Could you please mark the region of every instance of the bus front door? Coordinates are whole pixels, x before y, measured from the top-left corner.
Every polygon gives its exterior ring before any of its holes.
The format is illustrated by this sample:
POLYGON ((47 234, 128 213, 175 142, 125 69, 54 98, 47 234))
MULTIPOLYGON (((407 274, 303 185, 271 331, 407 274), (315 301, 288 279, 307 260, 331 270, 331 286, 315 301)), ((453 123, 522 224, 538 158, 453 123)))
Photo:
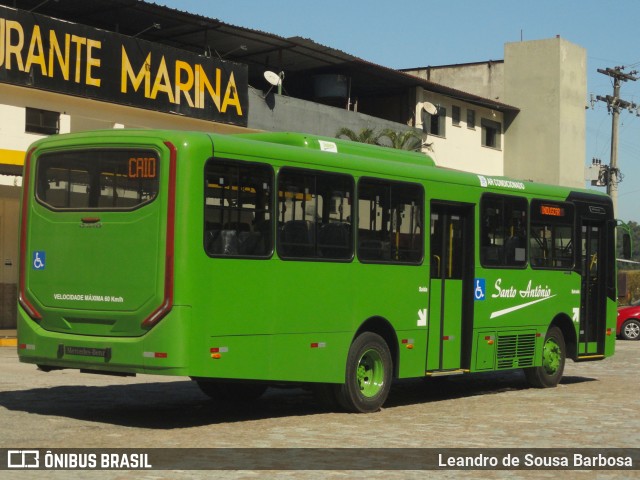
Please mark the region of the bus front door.
POLYGON ((604 353, 604 339, 606 320, 606 312, 605 291, 606 287, 607 257, 604 250, 606 229, 605 221, 600 221, 583 219, 581 226, 581 269, 582 275, 580 316, 579 327, 579 356, 592 355, 599 355, 604 353))
POLYGON ((430 256, 431 260, 430 293, 426 371, 432 372, 457 370, 468 366, 468 357, 470 349, 470 339, 472 307, 472 295, 466 294, 472 286, 473 272, 473 210, 467 206, 447 204, 432 204, 431 215, 430 256))

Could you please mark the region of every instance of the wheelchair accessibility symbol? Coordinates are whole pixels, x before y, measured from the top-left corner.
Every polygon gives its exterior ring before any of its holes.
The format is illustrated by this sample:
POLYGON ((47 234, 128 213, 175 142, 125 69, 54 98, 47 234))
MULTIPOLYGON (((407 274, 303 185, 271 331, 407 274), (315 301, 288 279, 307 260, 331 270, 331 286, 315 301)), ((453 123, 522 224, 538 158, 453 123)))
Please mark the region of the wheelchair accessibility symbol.
POLYGON ((46 257, 46 253, 43 251, 34 251, 33 254, 33 259, 32 263, 33 269, 38 270, 43 270, 45 267, 46 257))
POLYGON ((485 279, 481 279, 477 278, 473 280, 475 285, 474 292, 474 299, 477 301, 481 301, 485 299, 485 292, 486 290, 485 285, 486 287, 485 279))

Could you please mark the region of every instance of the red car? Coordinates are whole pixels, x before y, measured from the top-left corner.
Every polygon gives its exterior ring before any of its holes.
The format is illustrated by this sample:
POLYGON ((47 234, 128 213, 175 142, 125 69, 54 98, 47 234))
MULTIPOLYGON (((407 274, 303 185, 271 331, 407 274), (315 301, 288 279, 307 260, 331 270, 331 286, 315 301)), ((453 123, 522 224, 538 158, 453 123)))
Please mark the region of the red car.
POLYGON ((619 338, 630 340, 640 340, 640 299, 634 301, 628 306, 624 306, 618 307, 617 322, 617 334, 619 338))

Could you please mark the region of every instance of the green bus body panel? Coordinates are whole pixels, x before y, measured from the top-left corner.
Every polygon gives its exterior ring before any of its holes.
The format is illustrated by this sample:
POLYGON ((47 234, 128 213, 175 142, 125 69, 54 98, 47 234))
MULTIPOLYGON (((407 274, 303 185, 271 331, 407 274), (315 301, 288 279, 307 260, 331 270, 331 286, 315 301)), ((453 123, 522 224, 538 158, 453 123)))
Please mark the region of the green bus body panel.
MULTIPOLYGON (((275 252, 267 259, 211 258, 203 247, 204 199, 203 168, 210 157, 270 164, 276 174, 283 165, 351 174, 355 179, 372 176, 423 184, 428 223, 430 201, 474 203, 474 238, 479 233, 478 204, 482 193, 490 192, 565 201, 570 189, 512 181, 483 185, 478 175, 437 168, 428 157, 300 134, 247 134, 226 136, 191 132, 122 130, 51 137, 34 144, 33 171, 41 153, 69 148, 89 148, 121 146, 153 148, 160 154, 161 186, 156 200, 131 212, 99 212, 102 228, 80 228, 80 219, 86 212, 52 212, 36 202, 32 191, 27 205, 30 229, 26 243, 26 262, 33 251, 46 251, 47 267, 42 271, 25 268, 26 295, 43 319, 34 321, 19 304, 18 327, 20 361, 49 366, 131 373, 153 373, 201 377, 303 382, 343 383, 349 346, 363 325, 388 325, 394 334, 397 374, 400 378, 425 376, 425 371, 459 369, 482 371, 540 365, 545 334, 552 321, 568 321, 578 338, 581 279, 579 272, 482 268, 478 245, 474 245, 474 277, 486 281, 485 298, 474 301, 474 290, 460 281, 449 287, 460 292, 445 299, 444 311, 439 310, 440 286, 430 279, 429 236, 426 227, 425 260, 419 265, 391 265, 360 263, 357 258, 343 262, 282 260, 275 252), (142 326, 146 318, 164 302, 165 284, 169 150, 164 142, 171 142, 177 153, 172 306, 169 312, 152 327, 142 326), (58 295, 87 294, 91 300, 70 300, 58 295), (81 354, 92 350, 109 352, 109 358, 81 354), (323 142, 334 142, 338 153, 324 150, 323 142), (472 319, 464 319, 464 305, 471 305, 472 319), (440 314, 444 314, 445 328, 440 330, 440 314)), ((607 300, 607 328, 615 329, 615 302, 607 300)), ((605 357, 614 353, 615 334, 604 338, 605 357)))
MULTIPOLYGON (((391 322, 398 332, 415 330, 418 308, 424 300, 417 291, 425 268, 412 266, 393 266, 398 269, 398 280, 394 286, 410 293, 406 296, 388 297, 388 266, 353 263, 306 262, 270 260, 263 261, 249 260, 210 259, 203 252, 192 280, 181 285, 195 298, 207 298, 208 302, 198 302, 193 309, 194 316, 204 320, 195 327, 194 337, 205 340, 199 348, 202 353, 208 355, 210 349, 221 347, 220 343, 243 343, 246 352, 252 352, 246 345, 254 345, 257 349, 252 355, 258 355, 262 359, 260 364, 242 357, 234 357, 229 346, 231 360, 223 363, 243 372, 248 368, 266 372, 273 362, 281 367, 272 371, 272 378, 295 381, 324 378, 316 381, 342 382, 347 351, 355 332, 365 319, 381 316, 391 322), (330 359, 322 371, 317 370, 317 358, 330 359), (356 278, 367 278, 367 283, 353 282, 356 278), (298 371, 306 372, 307 377, 300 378, 298 371), (312 348, 311 344, 322 344, 320 348, 312 348)), ((413 368, 413 376, 425 372, 423 364, 413 368)))
POLYGON ((46 330, 35 323, 21 309, 18 314, 18 327, 19 343, 28 347, 19 349, 20 359, 23 362, 62 368, 79 368, 98 371, 136 374, 140 373, 189 376, 189 329, 184 327, 191 324, 190 308, 174 306, 171 313, 145 335, 140 337, 102 337, 55 332, 46 330), (64 352, 67 347, 81 349, 110 349, 111 355, 109 359, 86 355, 75 355, 64 352), (155 353, 162 354, 155 357, 155 353))
POLYGON ((432 281, 430 289, 430 299, 438 299, 430 304, 428 327, 425 333, 428 339, 427 352, 427 360, 425 370, 440 370, 440 349, 441 339, 443 335, 440 320, 443 313, 440 301, 442 294, 442 281, 432 281))
POLYGON ((486 289, 485 300, 475 301, 475 310, 476 328, 512 328, 524 326, 539 325, 543 319, 548 320, 561 312, 577 323, 580 304, 581 279, 578 273, 571 271, 546 271, 543 280, 529 269, 515 269, 509 270, 483 269, 476 272, 476 277, 482 276, 486 281, 486 289))
POLYGON ((612 356, 615 350, 616 333, 617 313, 617 302, 608 299, 606 307, 606 328, 608 332, 614 332, 605 338, 605 349, 604 353, 605 357, 612 356))
POLYGON ((101 214, 100 228, 81 228, 81 212, 67 213, 56 213, 57 221, 51 221, 49 212, 33 212, 31 223, 31 238, 40 239, 29 243, 30 250, 46 251, 46 269, 29 271, 28 283, 34 299, 49 314, 44 317, 42 324, 44 329, 91 335, 123 335, 142 334, 137 319, 155 308, 162 293, 164 263, 162 222, 157 204, 150 204, 139 211, 116 214, 112 212, 101 214))
MULTIPOLYGON (((25 268, 27 291, 36 308, 43 314, 41 325, 45 330, 91 335, 137 336, 147 332, 141 326, 142 321, 161 304, 164 296, 164 283, 167 201, 166 183, 152 202, 130 211, 77 210, 53 211, 32 199, 28 207, 29 227, 25 254, 30 259, 33 252, 45 252, 47 265, 43 269, 25 268), (96 217, 100 222, 85 224, 81 221, 86 217, 96 217)), ((151 148, 164 153, 160 165, 162 177, 167 177, 169 168, 167 149, 161 137, 149 135, 142 139, 118 132, 108 138, 80 134, 74 136, 73 149, 92 149, 106 147, 130 147, 151 148)), ((37 148, 31 162, 31 177, 33 186, 38 158, 41 154, 63 150, 67 145, 64 135, 36 143, 37 148)))
POLYGON ((475 354, 474 356, 475 368, 476 371, 483 371, 492 370, 495 368, 496 352, 496 330, 480 330, 476 332, 473 345, 475 354))
POLYGON ((463 302, 462 293, 462 280, 448 280, 445 292, 445 329, 441 332, 442 338, 443 361, 442 370, 461 368, 462 331, 460 322, 446 322, 447 318, 457 319, 463 317, 462 306, 463 302))

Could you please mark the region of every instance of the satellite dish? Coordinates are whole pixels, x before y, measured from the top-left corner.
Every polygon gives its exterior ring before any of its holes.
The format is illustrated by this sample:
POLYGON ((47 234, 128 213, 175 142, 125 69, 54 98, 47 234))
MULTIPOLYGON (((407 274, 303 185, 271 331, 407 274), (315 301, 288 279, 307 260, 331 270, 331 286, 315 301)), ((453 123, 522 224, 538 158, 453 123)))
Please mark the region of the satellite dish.
POLYGON ((277 92, 280 96, 282 94, 283 86, 284 72, 281 72, 278 74, 272 71, 265 71, 264 76, 267 81, 271 86, 263 98, 266 98, 274 87, 277 87, 277 92))
POLYGON ((422 109, 426 112, 431 115, 435 115, 439 112, 436 106, 430 102, 424 102, 422 106, 422 109))
POLYGON ((282 80, 281 76, 276 73, 272 71, 265 71, 264 74, 265 79, 273 86, 277 86, 281 84, 282 80))

